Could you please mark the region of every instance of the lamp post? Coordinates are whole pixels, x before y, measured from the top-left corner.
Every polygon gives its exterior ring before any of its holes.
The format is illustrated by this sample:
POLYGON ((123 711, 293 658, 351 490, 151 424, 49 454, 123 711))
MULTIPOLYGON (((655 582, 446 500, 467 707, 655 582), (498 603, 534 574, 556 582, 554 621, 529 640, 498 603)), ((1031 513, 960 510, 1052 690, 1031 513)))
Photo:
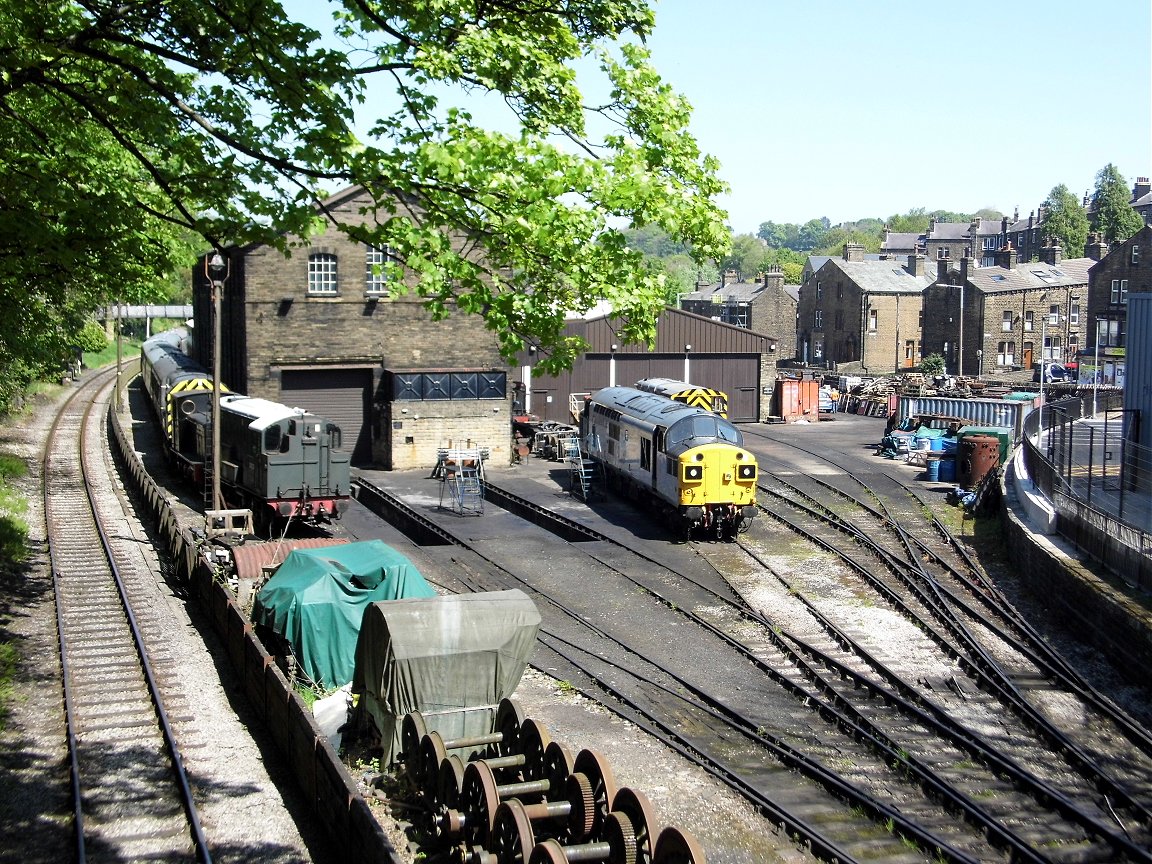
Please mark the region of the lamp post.
POLYGON ((609 387, 616 387, 616 373, 615 356, 618 349, 618 344, 614 343, 610 347, 609 383, 609 387))
MULTIPOLYGON (((221 304, 225 281, 229 272, 229 263, 219 251, 215 251, 212 255, 205 258, 205 273, 211 284, 213 319, 213 374, 211 411, 212 433, 212 510, 217 512, 223 510, 220 482, 220 403, 221 377, 221 304)), ((208 520, 211 526, 212 517, 208 516, 208 520)))
POLYGON ((1100 350, 1101 320, 1098 316, 1096 320, 1096 331, 1094 343, 1093 389, 1093 417, 1095 417, 1097 410, 1097 404, 1098 386, 1101 375, 1099 355, 1100 350))
POLYGON ((685 356, 684 361, 684 379, 685 383, 690 383, 690 366, 689 355, 692 348, 691 343, 684 345, 684 352, 685 356))

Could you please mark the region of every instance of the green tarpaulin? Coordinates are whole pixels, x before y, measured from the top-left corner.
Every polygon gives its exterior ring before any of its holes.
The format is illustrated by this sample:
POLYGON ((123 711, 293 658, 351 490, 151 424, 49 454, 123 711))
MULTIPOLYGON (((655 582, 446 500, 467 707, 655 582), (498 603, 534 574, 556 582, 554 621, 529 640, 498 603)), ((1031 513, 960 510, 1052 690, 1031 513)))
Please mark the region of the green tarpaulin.
POLYGON ((422 711, 429 729, 437 729, 445 739, 490 733, 499 701, 513 694, 531 654, 542 619, 535 605, 525 593, 517 589, 371 604, 365 612, 356 653, 353 693, 361 694, 361 707, 371 716, 381 737, 385 763, 391 760, 399 748, 399 725, 406 712, 422 711))
POLYGON ((366 607, 375 602, 415 597, 435 597, 436 593, 404 555, 378 540, 314 549, 299 549, 291 552, 254 599, 253 622, 269 628, 288 642, 299 665, 308 678, 325 689, 340 687, 352 680, 357 640, 366 607))

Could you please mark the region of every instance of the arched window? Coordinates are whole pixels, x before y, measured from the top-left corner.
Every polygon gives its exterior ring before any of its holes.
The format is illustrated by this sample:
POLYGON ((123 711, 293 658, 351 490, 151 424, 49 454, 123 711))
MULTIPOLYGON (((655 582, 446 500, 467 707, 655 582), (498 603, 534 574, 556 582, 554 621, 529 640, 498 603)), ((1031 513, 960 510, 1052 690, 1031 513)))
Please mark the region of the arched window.
POLYGON ((309 255, 308 284, 308 295, 313 296, 329 296, 338 294, 338 282, 337 255, 330 253, 314 252, 309 255))

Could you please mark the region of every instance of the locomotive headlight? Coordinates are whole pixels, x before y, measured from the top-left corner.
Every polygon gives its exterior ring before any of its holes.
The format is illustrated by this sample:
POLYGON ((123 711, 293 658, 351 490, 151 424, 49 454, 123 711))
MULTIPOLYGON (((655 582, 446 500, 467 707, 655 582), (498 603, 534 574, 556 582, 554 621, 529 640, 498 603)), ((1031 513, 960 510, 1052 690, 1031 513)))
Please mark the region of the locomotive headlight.
POLYGON ((684 480, 701 480, 703 475, 703 465, 688 465, 684 467, 684 480))
POLYGON ((738 477, 743 480, 753 480, 756 476, 756 466, 753 464, 746 464, 738 466, 738 477))

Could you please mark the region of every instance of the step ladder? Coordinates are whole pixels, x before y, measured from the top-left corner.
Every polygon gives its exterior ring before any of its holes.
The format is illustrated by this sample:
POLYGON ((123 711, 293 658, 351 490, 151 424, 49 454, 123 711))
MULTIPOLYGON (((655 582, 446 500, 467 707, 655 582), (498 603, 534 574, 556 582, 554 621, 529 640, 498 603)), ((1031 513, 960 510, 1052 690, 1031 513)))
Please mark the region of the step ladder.
POLYGON ((573 437, 565 441, 566 449, 565 457, 570 469, 570 493, 588 502, 598 491, 599 484, 598 480, 599 474, 598 464, 593 460, 585 457, 581 449, 579 437, 573 437))
POLYGON ((446 497, 449 508, 461 515, 482 515, 484 504, 483 479, 483 464, 485 453, 479 449, 451 449, 441 451, 436 473, 442 481, 439 508, 444 510, 446 497))

